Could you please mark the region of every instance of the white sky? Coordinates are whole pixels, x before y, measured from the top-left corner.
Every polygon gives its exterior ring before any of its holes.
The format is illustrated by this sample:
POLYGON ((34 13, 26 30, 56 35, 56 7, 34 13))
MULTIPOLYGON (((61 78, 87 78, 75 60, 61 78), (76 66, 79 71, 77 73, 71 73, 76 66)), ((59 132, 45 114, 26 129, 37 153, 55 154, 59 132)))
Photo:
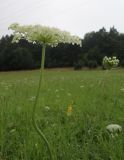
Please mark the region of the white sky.
POLYGON ((119 32, 123 32, 124 34, 124 0, 0 0, 0 37, 5 34, 9 33, 7 28, 11 23, 15 23, 16 22, 22 24, 39 24, 46 25, 54 27, 57 27, 63 30, 66 30, 81 37, 83 37, 85 33, 95 30, 96 31, 104 26, 107 30, 114 25, 118 30, 119 32))

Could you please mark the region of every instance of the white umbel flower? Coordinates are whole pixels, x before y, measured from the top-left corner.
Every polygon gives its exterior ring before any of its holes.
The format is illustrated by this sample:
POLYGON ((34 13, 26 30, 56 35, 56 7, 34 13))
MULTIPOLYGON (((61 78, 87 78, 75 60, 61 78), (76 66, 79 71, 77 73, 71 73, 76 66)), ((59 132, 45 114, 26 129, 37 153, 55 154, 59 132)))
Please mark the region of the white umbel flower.
POLYGON ((122 131, 122 127, 120 125, 116 124, 111 124, 107 126, 106 127, 107 131, 108 131, 113 134, 116 133, 118 133, 122 131))
POLYGON ((56 47, 59 43, 63 43, 76 44, 81 46, 81 38, 80 38, 76 36, 71 35, 69 32, 63 31, 57 28, 44 26, 40 25, 23 25, 23 26, 16 23, 11 25, 10 25, 9 29, 13 30, 14 31, 13 35, 14 34, 13 42, 17 42, 17 44, 20 39, 25 39, 29 41, 29 42, 43 44, 53 47, 56 47))
POLYGON ((119 63, 119 58, 118 60, 115 56, 113 57, 109 57, 105 56, 103 59, 103 62, 102 63, 105 69, 109 69, 117 67, 119 63))

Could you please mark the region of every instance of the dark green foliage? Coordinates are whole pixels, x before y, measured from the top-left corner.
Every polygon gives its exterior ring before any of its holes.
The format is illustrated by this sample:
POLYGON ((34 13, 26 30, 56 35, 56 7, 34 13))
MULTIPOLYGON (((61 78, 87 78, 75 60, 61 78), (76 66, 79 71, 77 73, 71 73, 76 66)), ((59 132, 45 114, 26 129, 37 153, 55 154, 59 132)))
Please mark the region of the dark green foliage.
POLYGON ((84 65, 84 62, 81 60, 80 60, 74 63, 74 69, 77 70, 81 69, 84 65))
POLYGON ((0 41, 0 70, 20 70, 36 68, 40 66, 40 58, 39 49, 37 45, 34 46, 34 45, 27 42, 28 41, 22 40, 18 43, 20 44, 15 43, 11 43, 13 36, 4 36, 6 37, 2 37, 0 41), (38 52, 38 57, 37 55, 38 52))
POLYGON ((123 67, 124 67, 124 60, 122 60, 120 65, 123 67))
POLYGON ((120 64, 124 57, 124 46, 123 48, 124 40, 124 34, 119 34, 117 30, 113 27, 112 27, 108 33, 105 29, 105 28, 100 29, 98 32, 95 32, 87 33, 84 38, 83 43, 83 51, 85 54, 85 58, 88 64, 90 59, 91 60, 96 60, 97 64, 100 65, 101 65, 103 57, 106 56, 118 56, 116 57, 120 60, 120 64))
POLYGON ((25 69, 29 69, 33 68, 33 61, 32 56, 28 50, 29 49, 19 47, 15 49, 9 51, 9 48, 7 48, 4 52, 4 57, 1 53, 2 60, 1 60, 4 64, 4 70, 18 70, 25 69))
MULTIPOLYGON (((103 65, 102 64, 102 60, 104 56, 116 56, 120 61, 120 66, 124 67, 124 34, 120 33, 113 27, 108 31, 107 32, 105 28, 100 29, 99 31, 95 32, 94 31, 86 34, 82 40, 82 47, 80 47, 76 45, 64 44, 60 44, 56 47, 54 48, 48 47, 46 51, 46 58, 45 67, 49 68, 56 67, 74 67, 75 69, 79 69, 83 66, 90 67, 90 68, 103 65)), ((38 68, 40 67, 41 55, 41 46, 40 46, 36 44, 29 43, 25 40, 21 40, 18 44, 14 43, 14 44, 11 43, 13 36, 7 36, 9 35, 6 36, 1 38, 0 41, 0 70, 14 70, 27 69, 38 68)))
POLYGON ((81 48, 80 47, 76 45, 64 44, 59 44, 57 47, 53 48, 48 48, 46 51, 46 67, 72 67, 75 62, 79 59, 79 56, 81 52, 81 48))
POLYGON ((85 58, 84 59, 86 66, 89 66, 89 64, 92 60, 93 61, 97 62, 97 66, 98 64, 101 65, 102 59, 102 57, 100 55, 100 51, 98 47, 97 46, 95 47, 91 49, 90 48, 86 54, 85 52, 85 58))
POLYGON ((97 61, 93 60, 89 60, 88 63, 88 67, 91 68, 96 68, 98 66, 97 61))
POLYGON ((24 69, 29 69, 33 68, 33 61, 31 53, 25 48, 18 48, 14 50, 12 54, 12 57, 10 58, 12 58, 9 64, 12 69, 19 69, 17 70, 24 69))

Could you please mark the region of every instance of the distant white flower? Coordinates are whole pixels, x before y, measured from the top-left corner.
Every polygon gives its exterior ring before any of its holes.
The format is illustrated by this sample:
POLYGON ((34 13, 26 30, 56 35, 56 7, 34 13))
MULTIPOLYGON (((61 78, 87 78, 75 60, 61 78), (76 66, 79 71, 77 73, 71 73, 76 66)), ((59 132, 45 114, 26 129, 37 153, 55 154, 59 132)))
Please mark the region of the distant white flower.
POLYGON ((60 98, 60 95, 56 95, 57 98, 60 98))
POLYGON ((119 62, 119 61, 120 60, 115 57, 109 57, 105 56, 103 59, 103 62, 102 63, 105 69, 110 69, 118 66, 119 62))
POLYGON ((35 96, 32 96, 32 98, 31 96, 29 100, 31 101, 34 101, 36 97, 35 96))
POLYGON ((83 88, 85 86, 81 85, 80 88, 83 88))
POLYGON ((39 144, 35 143, 35 147, 38 147, 38 145, 39 144))
POLYGON ((56 89, 55 92, 58 92, 60 90, 56 89))
POLYGON ((106 127, 107 131, 108 131, 113 134, 114 134, 118 133, 122 131, 122 127, 120 125, 116 124, 111 124, 107 126, 106 127))
POLYGON ((15 132, 17 130, 15 129, 11 129, 10 132, 11 133, 15 132))
POLYGON ((55 127, 56 125, 56 123, 53 123, 52 127, 55 127))
POLYGON ((68 96, 71 96, 71 93, 67 93, 68 96))
POLYGON ((45 110, 48 110, 46 111, 50 110, 50 107, 49 106, 45 106, 45 110))

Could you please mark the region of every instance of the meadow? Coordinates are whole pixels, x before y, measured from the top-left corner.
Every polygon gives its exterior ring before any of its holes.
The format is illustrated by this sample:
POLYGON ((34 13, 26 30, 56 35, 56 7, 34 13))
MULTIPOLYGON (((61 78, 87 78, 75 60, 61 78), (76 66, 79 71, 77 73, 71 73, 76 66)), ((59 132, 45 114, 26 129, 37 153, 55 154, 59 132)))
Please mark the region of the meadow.
MULTIPOLYGON (((52 152, 57 160, 124 160, 124 131, 113 138, 106 130, 106 126, 109 124, 120 124, 124 129, 124 70, 120 69, 112 70, 107 72, 104 70, 80 70, 82 71, 64 70, 57 70, 46 70, 44 78, 45 78, 45 84, 40 93, 40 98, 38 102, 37 113, 37 122, 39 126, 48 139, 52 148, 52 152), (70 111, 67 110, 70 106, 70 111)), ((49 160, 48 152, 44 143, 37 134, 32 125, 32 120, 31 118, 33 105, 37 89, 39 77, 39 70, 33 71, 7 72, 0 72, 0 150, 0 160, 49 160)))

